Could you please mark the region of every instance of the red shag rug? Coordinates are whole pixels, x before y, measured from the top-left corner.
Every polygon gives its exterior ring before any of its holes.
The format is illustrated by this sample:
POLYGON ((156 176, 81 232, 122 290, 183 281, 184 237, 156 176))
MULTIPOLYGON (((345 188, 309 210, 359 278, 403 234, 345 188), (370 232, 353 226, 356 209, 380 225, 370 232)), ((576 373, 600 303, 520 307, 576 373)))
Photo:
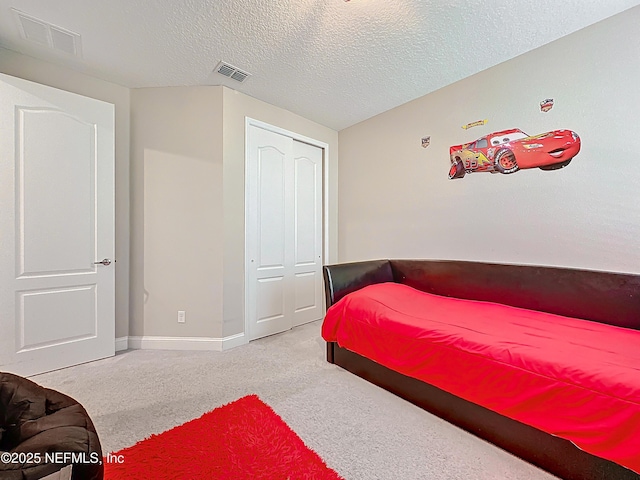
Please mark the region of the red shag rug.
POLYGON ((153 435, 131 447, 126 448, 105 457, 105 480, 175 480, 248 479, 299 480, 343 480, 336 472, 328 467, 318 455, 307 447, 303 442, 271 408, 254 395, 250 395, 218 408, 200 417, 158 435, 153 435))

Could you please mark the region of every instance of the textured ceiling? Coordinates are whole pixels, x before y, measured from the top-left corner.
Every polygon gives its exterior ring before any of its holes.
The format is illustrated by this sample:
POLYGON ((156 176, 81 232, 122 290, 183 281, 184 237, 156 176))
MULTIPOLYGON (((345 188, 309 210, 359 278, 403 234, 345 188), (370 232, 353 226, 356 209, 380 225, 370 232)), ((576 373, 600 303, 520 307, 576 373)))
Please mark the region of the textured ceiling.
POLYGON ((0 0, 0 46, 62 65, 128 87, 199 85, 225 85, 335 129, 339 130, 497 64, 636 5, 640 0, 350 0, 97 0, 0 0), (82 57, 77 59, 22 39, 12 8, 81 35, 82 57), (221 59, 253 75, 241 85, 211 72, 221 59))

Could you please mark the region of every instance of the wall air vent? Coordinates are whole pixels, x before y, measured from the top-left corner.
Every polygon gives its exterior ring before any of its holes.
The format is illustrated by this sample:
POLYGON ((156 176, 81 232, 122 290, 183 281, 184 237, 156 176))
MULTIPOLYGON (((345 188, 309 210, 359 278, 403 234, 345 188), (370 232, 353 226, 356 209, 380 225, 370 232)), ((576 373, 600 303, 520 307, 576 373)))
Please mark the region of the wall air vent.
POLYGON ((80 35, 58 26, 53 25, 14 9, 12 9, 15 16, 20 34, 23 39, 31 41, 50 48, 56 51, 76 56, 81 56, 80 39, 80 35))
POLYGON ((232 79, 241 83, 245 81, 251 74, 248 73, 241 70, 236 67, 229 64, 221 61, 214 70, 215 72, 224 76, 232 79))

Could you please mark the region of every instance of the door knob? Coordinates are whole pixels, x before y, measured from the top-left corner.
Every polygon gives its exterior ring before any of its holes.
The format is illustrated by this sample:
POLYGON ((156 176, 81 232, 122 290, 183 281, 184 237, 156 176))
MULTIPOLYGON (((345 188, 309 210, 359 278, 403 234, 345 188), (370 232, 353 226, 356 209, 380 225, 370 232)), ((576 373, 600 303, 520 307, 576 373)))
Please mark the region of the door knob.
POLYGON ((96 264, 100 264, 106 266, 110 265, 111 264, 111 260, 107 258, 106 258, 101 261, 95 262, 93 263, 96 264))

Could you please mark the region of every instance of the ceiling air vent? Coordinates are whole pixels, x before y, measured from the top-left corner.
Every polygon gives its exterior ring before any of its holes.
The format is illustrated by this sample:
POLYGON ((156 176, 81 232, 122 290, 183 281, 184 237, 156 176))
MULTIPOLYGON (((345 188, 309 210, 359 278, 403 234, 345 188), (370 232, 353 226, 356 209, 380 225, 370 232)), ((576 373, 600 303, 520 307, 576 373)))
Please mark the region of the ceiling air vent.
POLYGON ((17 20, 19 30, 22 38, 48 47, 54 50, 77 56, 81 56, 80 41, 80 35, 60 27, 53 25, 14 9, 12 10, 17 20))
POLYGON ((251 74, 248 73, 241 70, 236 67, 221 61, 216 67, 214 71, 222 75, 232 79, 241 83, 245 81, 251 74))

